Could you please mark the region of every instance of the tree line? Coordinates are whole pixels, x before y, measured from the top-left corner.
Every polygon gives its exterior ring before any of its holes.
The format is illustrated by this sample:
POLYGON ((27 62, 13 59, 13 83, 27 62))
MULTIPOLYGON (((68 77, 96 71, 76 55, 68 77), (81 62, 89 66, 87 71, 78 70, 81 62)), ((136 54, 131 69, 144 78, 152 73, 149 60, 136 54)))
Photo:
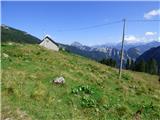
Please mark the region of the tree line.
MULTIPOLYGON (((157 61, 155 59, 151 59, 146 62, 147 61, 141 60, 138 62, 131 59, 127 59, 127 60, 124 67, 125 69, 134 71, 145 72, 151 74, 159 74, 160 72, 160 65, 158 65, 157 61)), ((113 67, 117 67, 118 65, 116 61, 117 60, 115 60, 111 58, 107 59, 103 59, 99 61, 100 63, 113 67)))
POLYGON ((102 65, 103 64, 113 67, 116 67, 117 65, 117 64, 116 60, 115 60, 111 58, 107 58, 109 59, 103 59, 99 61, 102 65))
POLYGON ((133 60, 127 59, 126 65, 126 69, 127 69, 135 71, 144 72, 152 74, 158 74, 160 71, 159 66, 156 60, 155 59, 151 59, 147 61, 141 60, 137 62, 137 61, 134 62, 133 60))

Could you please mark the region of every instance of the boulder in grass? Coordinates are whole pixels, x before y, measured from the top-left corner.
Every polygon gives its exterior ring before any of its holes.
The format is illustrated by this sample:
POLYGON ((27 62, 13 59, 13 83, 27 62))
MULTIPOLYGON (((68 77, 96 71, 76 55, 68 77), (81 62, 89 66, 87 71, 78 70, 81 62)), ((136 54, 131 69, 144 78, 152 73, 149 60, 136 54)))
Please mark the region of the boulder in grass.
POLYGON ((6 58, 10 57, 9 56, 8 54, 4 53, 3 52, 3 56, 6 58))
POLYGON ((62 77, 57 77, 53 82, 56 84, 64 84, 65 83, 65 79, 62 77))

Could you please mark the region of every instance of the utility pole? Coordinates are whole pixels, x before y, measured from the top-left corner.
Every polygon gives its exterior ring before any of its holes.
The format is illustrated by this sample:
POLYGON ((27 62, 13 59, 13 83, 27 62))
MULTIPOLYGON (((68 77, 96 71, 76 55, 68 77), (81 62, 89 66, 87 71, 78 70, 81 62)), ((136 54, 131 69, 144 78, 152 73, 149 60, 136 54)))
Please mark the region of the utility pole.
POLYGON ((123 20, 123 31, 122 40, 121 51, 120 55, 121 53, 120 60, 119 73, 119 80, 121 78, 121 74, 123 65, 123 49, 124 45, 125 31, 125 24, 126 20, 124 18, 123 20))

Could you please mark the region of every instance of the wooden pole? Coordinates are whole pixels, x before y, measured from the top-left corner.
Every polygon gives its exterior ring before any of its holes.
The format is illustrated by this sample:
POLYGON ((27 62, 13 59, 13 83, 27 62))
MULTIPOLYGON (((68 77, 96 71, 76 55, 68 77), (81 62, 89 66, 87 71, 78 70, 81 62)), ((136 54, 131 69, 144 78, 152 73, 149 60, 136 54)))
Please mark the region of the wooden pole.
POLYGON ((124 18, 123 20, 123 31, 122 40, 121 51, 120 55, 121 53, 120 60, 119 73, 119 79, 121 79, 121 75, 123 64, 123 49, 124 45, 125 31, 125 24, 126 20, 124 18))

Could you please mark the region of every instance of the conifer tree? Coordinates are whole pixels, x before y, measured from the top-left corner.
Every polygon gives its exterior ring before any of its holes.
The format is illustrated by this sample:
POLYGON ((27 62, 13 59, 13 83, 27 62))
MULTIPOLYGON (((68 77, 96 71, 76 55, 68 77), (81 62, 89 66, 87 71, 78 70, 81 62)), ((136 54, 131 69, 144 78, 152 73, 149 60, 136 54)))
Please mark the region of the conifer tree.
POLYGON ((145 62, 146 61, 142 60, 136 64, 136 70, 141 72, 145 72, 145 62))
POLYGON ((132 58, 130 68, 131 70, 135 70, 135 63, 133 59, 132 58))
POLYGON ((157 74, 158 66, 157 68, 157 63, 155 59, 151 59, 150 66, 150 73, 153 74, 157 74))
POLYGON ((131 69, 130 62, 130 60, 128 58, 126 64, 126 69, 131 69))

